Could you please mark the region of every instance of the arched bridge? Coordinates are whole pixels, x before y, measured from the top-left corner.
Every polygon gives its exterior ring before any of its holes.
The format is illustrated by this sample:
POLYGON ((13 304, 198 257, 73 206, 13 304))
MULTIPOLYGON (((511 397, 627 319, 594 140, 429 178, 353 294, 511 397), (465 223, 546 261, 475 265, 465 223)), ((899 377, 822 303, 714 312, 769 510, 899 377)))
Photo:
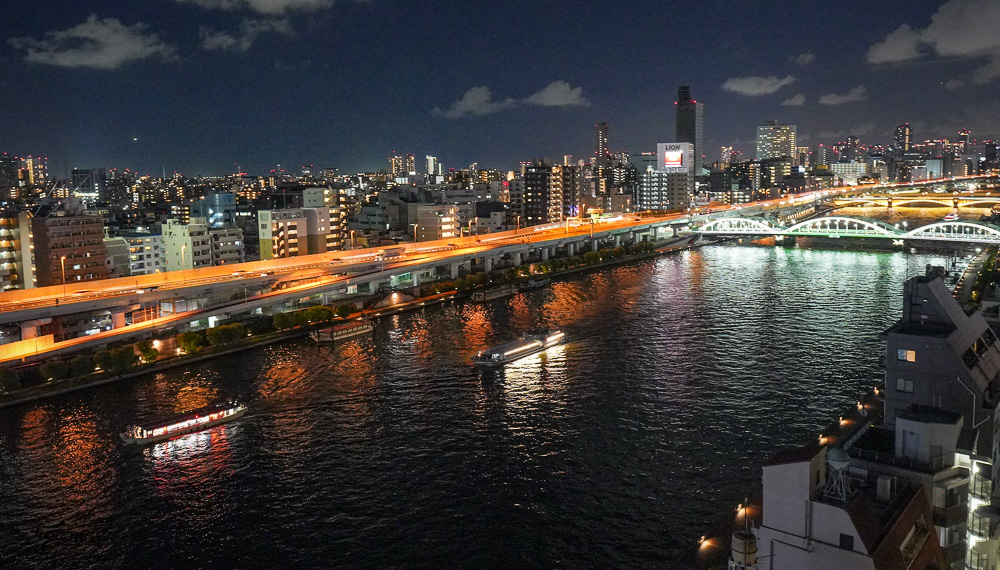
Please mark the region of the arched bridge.
POLYGON ((787 227, 763 218, 753 217, 726 217, 712 220, 692 230, 703 235, 738 236, 763 236, 880 238, 898 240, 910 239, 978 243, 987 242, 1000 243, 1000 227, 981 222, 960 220, 938 222, 906 231, 881 221, 868 218, 851 216, 829 216, 806 220, 787 227))

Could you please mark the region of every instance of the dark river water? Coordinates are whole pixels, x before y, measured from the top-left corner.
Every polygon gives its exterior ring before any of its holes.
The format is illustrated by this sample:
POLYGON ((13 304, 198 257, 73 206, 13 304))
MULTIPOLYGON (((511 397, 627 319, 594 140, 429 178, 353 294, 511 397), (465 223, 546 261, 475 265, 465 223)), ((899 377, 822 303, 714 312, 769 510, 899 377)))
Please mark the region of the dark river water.
POLYGON ((878 335, 899 316, 903 280, 924 271, 925 263, 950 264, 949 249, 864 251, 802 244, 796 248, 717 245, 555 282, 550 288, 484 305, 453 303, 383 319, 372 336, 331 348, 292 341, 145 378, 0 411, 0 568, 234 568, 435 567, 502 568, 686 567, 692 563, 697 540, 758 485, 763 460, 779 447, 811 441, 821 428, 880 377, 878 335), (116 435, 124 426, 195 408, 219 398, 237 398, 250 403, 248 416, 224 426, 140 449, 123 445, 116 435), (473 353, 538 326, 563 328, 570 342, 497 371, 481 373, 468 364, 473 353))

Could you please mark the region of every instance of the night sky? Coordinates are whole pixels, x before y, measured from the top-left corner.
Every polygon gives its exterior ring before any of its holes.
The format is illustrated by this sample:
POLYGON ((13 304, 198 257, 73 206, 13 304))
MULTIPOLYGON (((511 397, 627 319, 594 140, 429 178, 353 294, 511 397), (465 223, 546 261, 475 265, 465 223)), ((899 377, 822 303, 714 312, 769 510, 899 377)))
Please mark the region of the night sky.
POLYGON ((391 152, 416 154, 421 173, 424 155, 436 155, 445 167, 514 168, 519 160, 593 155, 595 122, 609 122, 611 150, 637 153, 673 139, 676 86, 690 83, 695 98, 705 103, 706 156, 717 161, 719 146, 732 144, 751 155, 755 126, 767 118, 798 125, 800 145, 838 141, 853 133, 866 143, 889 143, 894 125, 910 121, 916 139, 952 137, 959 128, 971 128, 975 138, 1000 137, 1000 42, 999 0, 916 0, 873 2, 594 2, 438 0, 152 0, 139 2, 12 0, 0 19, 0 152, 48 156, 52 173, 60 177, 71 167, 119 167, 158 175, 162 168, 190 175, 228 174, 239 168, 260 175, 280 164, 294 173, 305 163, 351 172, 384 168, 391 152))

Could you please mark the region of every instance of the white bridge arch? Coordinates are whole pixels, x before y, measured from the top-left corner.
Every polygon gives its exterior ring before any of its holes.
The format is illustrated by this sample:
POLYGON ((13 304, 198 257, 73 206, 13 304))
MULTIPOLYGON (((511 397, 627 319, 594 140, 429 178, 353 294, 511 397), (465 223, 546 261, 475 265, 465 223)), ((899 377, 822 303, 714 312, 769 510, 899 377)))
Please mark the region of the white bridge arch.
POLYGON ((847 235, 859 237, 898 237, 902 232, 893 226, 881 221, 867 218, 848 216, 829 216, 827 217, 815 218, 794 224, 782 232, 785 235, 791 235, 816 236, 847 235))
POLYGON ((905 234, 904 238, 935 240, 956 241, 957 237, 968 236, 967 240, 961 241, 983 241, 1000 242, 1000 228, 984 222, 968 221, 945 221, 931 224, 917 228, 905 234))
POLYGON ((752 217, 728 217, 713 219, 693 230, 698 233, 706 235, 735 236, 775 236, 880 238, 898 240, 906 239, 980 243, 985 242, 1000 243, 1000 227, 978 221, 943 221, 916 228, 907 232, 885 222, 868 218, 849 216, 829 216, 802 221, 788 227, 784 227, 764 218, 752 217))

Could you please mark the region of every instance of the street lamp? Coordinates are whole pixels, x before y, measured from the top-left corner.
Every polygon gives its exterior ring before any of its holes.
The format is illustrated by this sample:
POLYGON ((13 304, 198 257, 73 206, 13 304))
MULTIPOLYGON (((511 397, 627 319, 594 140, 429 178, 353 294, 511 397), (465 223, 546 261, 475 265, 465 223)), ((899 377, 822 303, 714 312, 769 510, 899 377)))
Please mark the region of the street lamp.
POLYGON ((186 280, 185 279, 185 272, 186 266, 185 255, 187 244, 183 244, 181 248, 182 276, 182 281, 186 280))
POLYGON ((351 249, 353 250, 355 247, 355 230, 350 230, 351 242, 351 249))
POLYGON ((516 216, 515 214, 516 222, 515 234, 516 236, 519 230, 519 224, 521 217, 518 213, 516 216))
POLYGON ((419 225, 418 223, 411 223, 413 224, 408 224, 412 226, 413 226, 413 230, 414 240, 415 244, 417 241, 417 229, 419 225))
POLYGON ((60 257, 62 275, 63 295, 66 298, 66 283, 65 268, 65 264, 66 256, 64 255, 60 257))

